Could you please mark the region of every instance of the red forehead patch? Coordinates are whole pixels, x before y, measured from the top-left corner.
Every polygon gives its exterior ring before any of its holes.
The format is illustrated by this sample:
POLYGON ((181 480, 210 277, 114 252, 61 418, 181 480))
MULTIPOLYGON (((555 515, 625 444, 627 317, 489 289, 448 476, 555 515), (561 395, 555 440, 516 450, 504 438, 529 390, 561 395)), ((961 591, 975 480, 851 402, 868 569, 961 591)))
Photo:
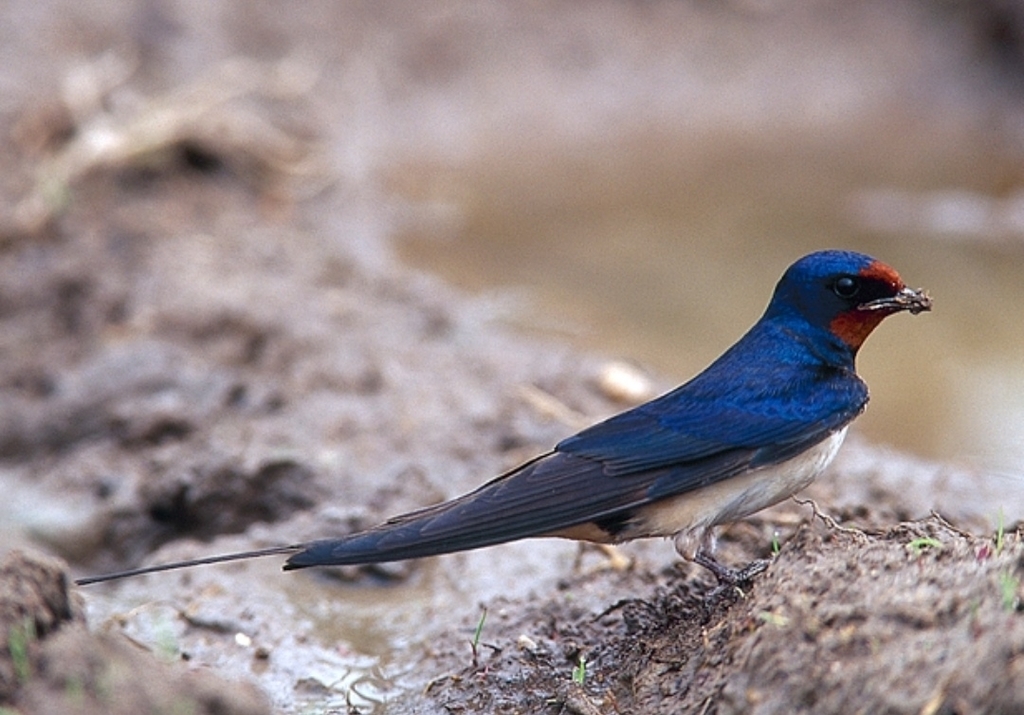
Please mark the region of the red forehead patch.
POLYGON ((904 283, 896 270, 886 264, 876 260, 860 271, 859 275, 865 278, 883 281, 899 289, 904 288, 904 283))

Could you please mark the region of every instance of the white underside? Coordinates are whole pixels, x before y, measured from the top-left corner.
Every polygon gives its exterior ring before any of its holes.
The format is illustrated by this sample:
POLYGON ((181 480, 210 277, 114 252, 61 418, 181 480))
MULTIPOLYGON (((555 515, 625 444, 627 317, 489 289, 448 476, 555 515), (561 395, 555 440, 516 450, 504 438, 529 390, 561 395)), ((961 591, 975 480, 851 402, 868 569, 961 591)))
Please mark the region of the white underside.
POLYGON ((741 519, 790 497, 808 486, 834 459, 844 439, 847 428, 843 428, 818 444, 786 462, 750 471, 709 486, 652 504, 642 510, 636 522, 636 534, 632 530, 624 537, 631 538, 646 536, 675 536, 677 550, 690 561, 701 546, 709 547, 712 527, 741 519))

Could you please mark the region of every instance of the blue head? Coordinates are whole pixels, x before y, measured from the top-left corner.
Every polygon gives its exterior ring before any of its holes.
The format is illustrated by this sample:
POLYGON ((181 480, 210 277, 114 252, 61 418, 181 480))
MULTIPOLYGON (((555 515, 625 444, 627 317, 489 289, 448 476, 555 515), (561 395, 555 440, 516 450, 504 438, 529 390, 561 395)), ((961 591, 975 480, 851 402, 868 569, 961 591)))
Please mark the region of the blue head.
POLYGON ((889 266, 867 255, 847 251, 830 250, 808 254, 791 265, 779 281, 765 314, 767 319, 801 320, 813 327, 828 331, 839 338, 854 354, 874 328, 887 316, 902 311, 917 313, 931 309, 931 300, 925 293, 907 288, 897 272, 889 266))

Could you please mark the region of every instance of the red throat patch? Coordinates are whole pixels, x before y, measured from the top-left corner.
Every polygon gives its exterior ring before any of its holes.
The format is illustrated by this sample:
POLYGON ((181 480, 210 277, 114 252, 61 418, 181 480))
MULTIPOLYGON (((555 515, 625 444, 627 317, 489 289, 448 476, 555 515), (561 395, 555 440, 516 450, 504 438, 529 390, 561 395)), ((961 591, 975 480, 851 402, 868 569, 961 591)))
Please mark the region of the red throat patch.
MULTIPOLYGON (((838 337, 854 350, 858 349, 881 321, 890 314, 886 311, 862 311, 855 308, 837 315, 830 323, 829 327, 832 333, 838 337)), ((863 278, 886 283, 890 285, 894 294, 906 286, 897 272, 886 264, 879 261, 874 261, 857 274, 863 278)))
POLYGON ((886 313, 879 311, 860 311, 853 309, 837 315, 830 323, 829 327, 832 332, 854 350, 858 349, 878 324, 886 317, 886 313))

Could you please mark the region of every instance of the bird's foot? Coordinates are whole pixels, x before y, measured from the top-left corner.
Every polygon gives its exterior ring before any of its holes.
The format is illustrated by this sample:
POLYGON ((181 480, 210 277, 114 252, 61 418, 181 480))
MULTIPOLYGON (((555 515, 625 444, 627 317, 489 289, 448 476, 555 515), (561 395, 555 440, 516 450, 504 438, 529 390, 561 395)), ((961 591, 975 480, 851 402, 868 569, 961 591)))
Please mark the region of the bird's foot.
POLYGON ((729 592, 737 592, 741 597, 744 593, 741 586, 749 584, 753 579, 765 571, 772 561, 766 559, 759 559, 751 562, 741 569, 733 569, 723 564, 705 551, 698 551, 693 558, 694 562, 707 569, 715 576, 719 585, 709 593, 708 600, 714 600, 729 592))

